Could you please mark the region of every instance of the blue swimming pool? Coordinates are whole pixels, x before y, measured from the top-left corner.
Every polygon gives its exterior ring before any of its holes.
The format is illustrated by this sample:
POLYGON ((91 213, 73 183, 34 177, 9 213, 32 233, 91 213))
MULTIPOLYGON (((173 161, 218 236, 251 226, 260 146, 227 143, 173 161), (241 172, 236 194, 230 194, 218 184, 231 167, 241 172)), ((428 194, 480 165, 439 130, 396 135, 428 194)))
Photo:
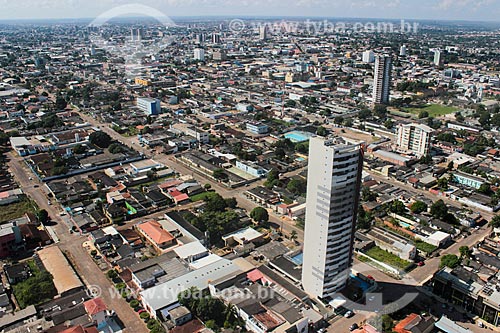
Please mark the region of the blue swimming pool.
POLYGON ((290 258, 292 261, 293 262, 297 265, 301 265, 303 262, 303 253, 301 252, 296 255, 290 258))
POLYGON ((411 225, 405 222, 399 221, 400 226, 402 226, 404 228, 410 228, 411 226, 411 225))
POLYGON ((293 142, 295 143, 307 141, 313 134, 301 131, 292 131, 285 134, 284 133, 284 137, 289 139, 293 142))
POLYGON ((360 288, 365 292, 370 286, 371 285, 367 282, 352 274, 350 274, 350 279, 360 288))

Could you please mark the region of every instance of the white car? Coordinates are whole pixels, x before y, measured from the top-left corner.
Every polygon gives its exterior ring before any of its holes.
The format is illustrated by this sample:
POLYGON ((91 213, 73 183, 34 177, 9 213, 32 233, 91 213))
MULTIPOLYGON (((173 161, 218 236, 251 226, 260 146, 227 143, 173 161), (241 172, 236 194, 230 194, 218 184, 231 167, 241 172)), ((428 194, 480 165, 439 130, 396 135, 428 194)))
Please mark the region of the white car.
POLYGON ((349 318, 353 316, 355 314, 351 311, 347 311, 344 316, 345 318, 349 318))

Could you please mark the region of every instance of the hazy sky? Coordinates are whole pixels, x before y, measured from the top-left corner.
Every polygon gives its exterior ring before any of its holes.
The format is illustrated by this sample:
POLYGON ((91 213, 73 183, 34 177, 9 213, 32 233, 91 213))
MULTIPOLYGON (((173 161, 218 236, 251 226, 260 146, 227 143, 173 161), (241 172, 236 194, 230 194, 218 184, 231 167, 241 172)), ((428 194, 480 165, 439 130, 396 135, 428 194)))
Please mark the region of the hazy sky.
POLYGON ((93 18, 117 6, 136 3, 153 7, 168 16, 238 15, 301 16, 387 18, 397 19, 410 18, 418 19, 475 20, 500 21, 500 0, 139 0, 135 1, 119 0, 0 0, 0 19, 33 18, 93 18))

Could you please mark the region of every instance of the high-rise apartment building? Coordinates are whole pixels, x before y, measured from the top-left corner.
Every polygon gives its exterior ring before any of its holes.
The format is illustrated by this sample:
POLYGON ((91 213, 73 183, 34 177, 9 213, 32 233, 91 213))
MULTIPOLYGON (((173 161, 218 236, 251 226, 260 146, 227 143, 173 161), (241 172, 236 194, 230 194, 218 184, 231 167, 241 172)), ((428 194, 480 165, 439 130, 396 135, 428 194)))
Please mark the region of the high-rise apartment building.
POLYGON ((375 57, 374 83, 373 84, 373 104, 389 104, 390 87, 391 81, 392 59, 389 55, 380 55, 375 57))
POLYGON ((375 59, 375 56, 373 51, 371 50, 366 50, 368 51, 364 51, 362 55, 362 61, 365 63, 373 63, 375 59))
POLYGON ((319 297, 325 299, 332 298, 334 294, 346 285, 352 263, 354 235, 358 208, 363 157, 363 153, 360 145, 347 144, 340 139, 327 139, 320 137, 311 137, 309 145, 309 155, 304 246, 302 272, 302 285, 305 291, 314 297, 319 297))
POLYGON ((204 49, 200 48, 195 48, 194 51, 194 58, 195 60, 204 61, 205 59, 205 53, 204 49))
POLYGON ((439 66, 443 64, 442 53, 442 51, 438 49, 437 49, 435 50, 434 51, 434 64, 437 66, 439 66))
POLYGON ((264 41, 268 39, 268 29, 266 25, 259 27, 259 39, 264 41))
POLYGON ((428 155, 430 151, 430 147, 433 129, 426 125, 422 124, 414 123, 409 124, 399 124, 398 129, 397 145, 399 149, 405 152, 413 153, 420 157, 428 155))

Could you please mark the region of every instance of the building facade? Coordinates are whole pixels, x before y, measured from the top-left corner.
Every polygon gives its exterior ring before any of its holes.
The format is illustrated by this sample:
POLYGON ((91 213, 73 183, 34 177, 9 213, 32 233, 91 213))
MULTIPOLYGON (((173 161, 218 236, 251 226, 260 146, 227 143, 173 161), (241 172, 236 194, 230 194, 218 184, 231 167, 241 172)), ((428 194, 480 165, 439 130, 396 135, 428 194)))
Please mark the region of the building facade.
POLYGON ((363 153, 360 145, 348 145, 338 140, 327 139, 313 136, 310 141, 305 228, 304 251, 304 258, 302 270, 302 283, 304 290, 312 296, 328 299, 345 286, 349 275, 349 271, 352 261, 354 235, 359 199, 360 186, 363 158, 363 153))
POLYGON ((250 132, 254 134, 264 134, 268 133, 269 129, 267 125, 259 122, 250 122, 246 124, 246 129, 250 132))
POLYGON ((399 149, 405 152, 410 152, 415 154, 418 156, 425 156, 429 154, 430 150, 430 146, 433 129, 428 126, 421 124, 413 123, 411 124, 400 124, 398 127, 398 131, 397 144, 399 149))
POLYGON ((137 106, 140 110, 149 115, 157 115, 161 112, 161 108, 160 101, 156 99, 148 98, 137 98, 137 106))
POLYGON ((392 60, 390 56, 386 55, 380 55, 375 57, 375 69, 374 73, 373 96, 373 104, 388 104, 389 100, 391 79, 392 64, 392 60))

